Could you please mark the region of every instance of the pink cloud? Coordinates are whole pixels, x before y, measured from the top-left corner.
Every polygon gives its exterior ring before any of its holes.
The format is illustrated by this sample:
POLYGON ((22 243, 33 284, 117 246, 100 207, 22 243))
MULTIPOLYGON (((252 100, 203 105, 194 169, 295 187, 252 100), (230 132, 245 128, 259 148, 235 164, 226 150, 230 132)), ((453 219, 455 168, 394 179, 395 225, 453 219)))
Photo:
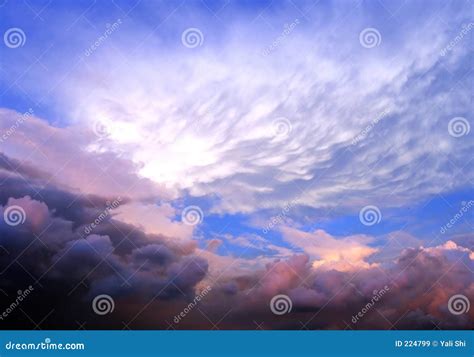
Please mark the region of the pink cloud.
POLYGON ((47 182, 63 186, 84 194, 95 194, 108 197, 130 197, 136 199, 149 199, 153 197, 171 197, 173 193, 159 185, 138 175, 140 167, 118 153, 95 151, 90 150, 90 146, 99 140, 91 132, 75 127, 58 128, 50 125, 45 121, 33 116, 18 124, 21 114, 7 109, 0 109, 0 132, 8 132, 11 127, 19 126, 16 130, 4 140, 9 145, 3 145, 2 150, 9 157, 16 160, 22 165, 33 162, 43 175, 47 182))
POLYGON ((285 240, 286 240, 295 247, 301 249, 311 257, 313 267, 319 269, 327 270, 334 269, 340 271, 349 271, 363 268, 367 269, 375 266, 375 263, 369 263, 365 260, 378 250, 367 245, 371 240, 369 236, 357 235, 339 238, 335 238, 322 230, 318 230, 309 233, 288 227, 282 227, 281 231, 285 240))

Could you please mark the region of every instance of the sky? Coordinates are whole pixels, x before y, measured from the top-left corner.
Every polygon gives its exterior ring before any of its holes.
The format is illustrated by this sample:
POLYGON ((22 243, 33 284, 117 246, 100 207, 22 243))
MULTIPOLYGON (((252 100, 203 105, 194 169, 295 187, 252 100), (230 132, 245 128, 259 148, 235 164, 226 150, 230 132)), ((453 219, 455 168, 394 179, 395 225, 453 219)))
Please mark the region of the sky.
POLYGON ((96 329, 466 329, 474 328, 474 208, 473 69, 473 1, 331 1, 327 0, 251 1, 100 1, 0 0, 0 282, 0 318, 3 328, 96 329))

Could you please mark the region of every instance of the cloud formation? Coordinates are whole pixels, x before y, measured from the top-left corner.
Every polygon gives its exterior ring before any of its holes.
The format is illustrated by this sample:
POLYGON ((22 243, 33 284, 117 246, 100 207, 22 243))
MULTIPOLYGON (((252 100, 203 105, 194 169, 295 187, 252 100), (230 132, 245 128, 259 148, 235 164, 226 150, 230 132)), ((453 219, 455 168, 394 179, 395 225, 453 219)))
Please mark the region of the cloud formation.
POLYGON ((332 237, 322 230, 318 230, 312 233, 308 233, 285 227, 282 229, 283 237, 287 240, 295 247, 301 248, 303 251, 314 259, 312 263, 313 267, 324 269, 324 268, 342 271, 351 271, 357 269, 368 268, 372 265, 365 260, 378 250, 367 245, 370 241, 370 237, 360 236, 351 236, 337 239, 332 237))
MULTIPOLYGON (((128 321, 136 328, 161 327, 186 305, 186 300, 194 297, 198 289, 212 285, 212 291, 200 305, 200 310, 212 320, 227 316, 221 324, 220 328, 252 328, 253 319, 263 319, 266 328, 302 328, 301 324, 313 328, 345 328, 344 323, 352 324, 350 328, 389 328, 388 320, 399 328, 429 328, 437 325, 443 328, 470 327, 474 318, 472 312, 456 320, 446 308, 449 296, 462 291, 472 300, 474 285, 472 280, 473 258, 473 247, 463 246, 451 241, 435 247, 405 249, 396 260, 387 266, 366 263, 364 258, 374 252, 364 244, 368 237, 348 237, 336 240, 323 231, 306 234, 289 229, 285 234, 303 249, 305 253, 268 262, 263 268, 250 260, 245 269, 245 259, 235 259, 191 248, 187 252, 162 235, 144 233, 139 229, 112 218, 101 223, 99 231, 84 237, 81 228, 90 218, 90 212, 99 213, 99 208, 87 207, 88 200, 78 200, 71 209, 77 214, 66 213, 70 220, 58 211, 53 210, 44 202, 26 196, 17 199, 11 197, 0 210, 2 216, 7 207, 14 205, 22 207, 26 215, 25 224, 14 228, 2 222, 0 244, 4 253, 0 259, 3 278, 2 289, 8 297, 18 289, 18 280, 34 284, 36 298, 23 310, 35 318, 54 310, 52 320, 47 324, 51 328, 74 328, 74 317, 87 316, 89 327, 100 326, 116 327, 119 320, 128 321), (116 315, 104 323, 91 313, 90 305, 92 298, 101 293, 112 295, 116 304, 116 315), (374 291, 379 291, 387 285, 389 290, 372 312, 355 324, 350 323, 351 317, 371 299, 374 291), (277 294, 287 294, 292 301, 293 311, 278 319, 269 308, 270 299, 277 294), (78 309, 70 321, 61 321, 57 318, 66 311, 58 301, 65 298, 78 309), (225 259, 220 269, 215 260, 225 259), (229 274, 221 274, 229 267, 229 274), (300 240, 309 240, 308 245, 300 240)), ((180 322, 179 328, 209 328, 208 321, 197 312, 180 322)), ((12 326, 24 326, 23 316, 17 315, 8 322, 12 326)), ((53 202, 64 193, 60 191, 52 191, 43 197, 53 202)))
MULTIPOLYGON (((419 4, 408 4, 400 9, 405 27, 395 29, 388 25, 380 30, 382 39, 378 47, 370 49, 360 45, 359 34, 372 20, 372 9, 359 9, 340 26, 340 16, 351 6, 334 3, 330 21, 312 22, 325 9, 313 8, 271 55, 262 56, 261 52, 276 38, 266 23, 254 22, 249 18, 228 19, 228 28, 211 22, 201 30, 207 36, 202 47, 192 52, 180 42, 181 20, 166 24, 173 41, 160 32, 146 38, 149 43, 161 42, 161 46, 136 46, 131 55, 128 46, 145 36, 143 29, 132 21, 124 19, 122 24, 98 51, 85 59, 62 85, 60 106, 67 126, 84 125, 92 135, 83 140, 77 138, 74 130, 56 130, 63 139, 60 145, 53 140, 48 146, 64 148, 54 153, 60 169, 70 157, 69 146, 64 142, 79 144, 96 158, 85 162, 81 172, 66 178, 74 185, 95 185, 102 194, 111 190, 148 189, 161 183, 171 191, 182 190, 198 196, 213 194, 220 198, 212 208, 212 212, 254 212, 265 207, 279 208, 296 197, 305 207, 343 207, 352 212, 364 205, 382 202, 383 206, 396 207, 415 202, 431 195, 464 187, 473 177, 472 166, 462 164, 473 150, 472 140, 457 140, 448 134, 449 119, 460 116, 468 118, 473 114, 468 93, 464 88, 473 76, 464 70, 469 63, 469 50, 462 43, 445 56, 440 53, 451 40, 452 31, 468 20, 457 8, 445 7, 442 12, 432 9, 414 21, 412 14, 420 10, 419 4), (75 182, 96 176, 96 169, 110 162, 110 181, 75 182), (451 176, 453 163, 462 174, 451 176), (141 183, 134 186, 135 174, 140 174, 141 183), (113 159, 114 154, 123 153, 122 159, 113 159), (117 168, 125 165, 129 167, 124 173, 117 168), (433 25, 432 17, 442 18, 433 25)), ((90 30, 77 25, 75 49, 87 48, 90 30)), ((283 28, 293 11, 280 11, 270 18, 273 29, 283 28)), ((205 12, 197 11, 196 20, 205 23, 205 12)), ((44 82, 41 73, 33 75, 39 84, 44 82)), ((25 148, 15 147, 15 152, 26 156, 25 148)), ((151 13, 159 12, 159 7, 148 6, 151 13)), ((63 24, 59 22, 51 25, 51 31, 63 24)), ((34 131, 46 130, 45 124, 34 131)), ((52 135, 44 131, 43 139, 52 135)))
POLYGON ((194 4, 140 3, 130 13, 93 4, 94 11, 84 10, 81 4, 70 4, 67 13, 57 6, 44 11, 47 27, 18 14, 24 4, 4 6, 5 18, 26 30, 29 47, 14 50, 0 45, 0 56, 9 65, 0 82, 0 296, 5 304, 25 286, 35 286, 31 297, 3 323, 9 328, 34 328, 39 320, 44 328, 102 328, 254 329, 260 322, 265 329, 391 329, 473 328, 474 308, 458 316, 450 313, 449 298, 460 293, 474 303, 474 241, 468 208, 455 222, 460 232, 438 233, 442 222, 452 222, 447 214, 461 202, 472 200, 473 148, 469 126, 472 121, 470 48, 460 40, 447 48, 468 18, 468 2, 442 5, 410 2, 395 10, 389 1, 381 9, 370 3, 328 2, 324 3, 275 4, 267 8, 246 9, 239 3, 225 5, 215 13, 194 4), (99 294, 109 294, 115 305, 115 311, 105 317, 95 314, 91 304, 99 294), (364 225, 358 218, 361 207, 375 204, 382 213, 381 225, 364 225), (201 291, 211 291, 177 325, 173 320, 201 291), (196 226, 180 218, 186 207, 197 206, 204 213, 196 226), (184 43, 182 36, 192 25, 203 35, 196 47, 184 43), (271 305, 275 296, 283 296, 291 307, 285 314, 275 314, 271 305), (369 28, 376 28, 376 44, 366 43, 362 35, 369 28), (105 40, 99 37, 108 23, 118 24, 105 40), (462 132, 454 131, 452 119, 461 117, 462 132))

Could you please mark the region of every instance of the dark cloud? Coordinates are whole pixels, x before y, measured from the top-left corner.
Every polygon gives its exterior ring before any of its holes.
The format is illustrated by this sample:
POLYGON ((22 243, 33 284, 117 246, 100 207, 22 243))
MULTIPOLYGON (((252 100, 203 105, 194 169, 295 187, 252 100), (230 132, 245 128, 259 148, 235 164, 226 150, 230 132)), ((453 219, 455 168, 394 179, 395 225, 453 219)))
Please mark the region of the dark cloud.
MULTIPOLYGON (((183 299, 194 294, 195 285, 205 276, 208 268, 206 260, 193 255, 194 251, 188 243, 185 249, 169 242, 170 237, 146 234, 137 227, 115 220, 112 213, 100 221, 90 234, 86 234, 85 229, 104 212, 109 197, 79 195, 51 185, 35 170, 24 169, 22 174, 16 174, 5 164, 0 176, 2 183, 0 197, 0 214, 2 218, 7 207, 18 206, 23 210, 25 219, 23 224, 9 225, 3 218, 0 223, 0 270, 3 274, 0 286, 2 306, 9 306, 17 291, 31 285, 35 288, 34 293, 22 305, 20 310, 3 321, 6 328, 31 327, 31 320, 36 321, 53 311, 44 325, 53 328, 76 328, 75 320, 82 321, 86 316, 90 327, 101 326, 102 321, 91 311, 91 301, 97 294, 110 294, 116 301, 116 317, 128 310, 120 302, 132 299, 131 305, 139 302, 144 305, 150 299, 154 297, 158 300, 183 299)), ((109 328, 120 328, 120 322, 114 317, 105 321, 109 328)), ((3 156, 3 163, 9 159, 3 156)))
POLYGON ((269 329, 299 329, 303 328, 316 329, 431 329, 436 328, 449 329, 470 328, 474 327, 474 314, 472 310, 462 315, 454 315, 448 311, 448 299, 455 294, 463 294, 472 302, 474 298, 474 282, 472 271, 474 265, 467 252, 452 250, 441 247, 409 249, 402 252, 396 263, 385 269, 380 267, 348 272, 343 272, 332 270, 314 271, 309 264, 306 256, 295 256, 287 260, 268 265, 265 271, 258 272, 255 277, 246 279, 256 284, 243 284, 236 279, 221 284, 215 288, 213 292, 215 299, 207 303, 203 309, 208 317, 219 320, 227 312, 227 317, 219 324, 220 328, 233 329, 256 329, 253 321, 264 322, 264 326, 269 329), (277 294, 284 294, 290 297, 293 305, 290 313, 277 316, 270 311, 270 299, 277 294), (353 319, 360 311, 362 315, 354 324, 353 319), (374 303, 367 309, 368 303, 374 303))
MULTIPOLYGON (((452 315, 446 305, 453 294, 463 294, 474 302, 473 262, 471 258, 472 236, 461 236, 443 245, 429 248, 418 247, 403 250, 394 262, 359 270, 314 269, 309 255, 302 254, 276 260, 260 270, 209 280, 208 272, 211 261, 202 258, 195 242, 177 240, 169 236, 144 233, 141 228, 117 220, 112 211, 87 235, 85 229, 104 212, 108 198, 97 196, 84 196, 50 184, 38 171, 24 166, 20 175, 5 165, 1 171, 0 216, 9 206, 18 205, 24 210, 26 217, 24 224, 10 226, 2 219, 0 223, 0 269, 2 273, 0 299, 3 307, 9 306, 19 291, 31 285, 35 289, 16 311, 2 321, 3 328, 32 328, 46 316, 40 328, 76 328, 85 321, 87 328, 168 328, 169 324, 177 329, 208 329, 218 322, 221 329, 256 329, 255 321, 270 329, 366 329, 473 328, 474 310, 462 315, 452 315), (92 300, 99 294, 112 295, 115 305, 114 313, 106 316, 96 315, 92 309, 92 300), (270 308, 270 300, 277 294, 286 294, 292 300, 292 311, 283 315, 275 315, 270 308), (213 286, 211 292, 177 324, 173 320, 208 284, 213 286), (368 309, 367 304, 386 286, 388 290, 368 309), (353 318, 364 309, 364 314, 354 323, 353 318)), ((207 246, 207 254, 214 254, 221 242, 213 239, 207 246)))

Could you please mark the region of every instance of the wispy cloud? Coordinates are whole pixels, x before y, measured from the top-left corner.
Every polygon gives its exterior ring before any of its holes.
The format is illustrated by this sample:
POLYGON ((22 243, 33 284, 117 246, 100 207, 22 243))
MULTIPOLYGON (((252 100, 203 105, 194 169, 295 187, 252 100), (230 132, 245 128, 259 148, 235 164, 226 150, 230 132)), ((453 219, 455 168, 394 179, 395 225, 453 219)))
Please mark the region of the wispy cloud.
MULTIPOLYGON (((219 6, 203 6, 196 3, 140 2, 130 8, 95 3, 86 8, 81 4, 48 5, 32 19, 26 3, 1 7, 5 22, 0 89, 0 237, 2 288, 9 293, 33 282, 39 305, 56 309, 51 327, 72 328, 74 319, 87 314, 94 327, 112 327, 165 328, 203 288, 212 287, 206 298, 179 323, 179 328, 208 328, 204 314, 226 328, 253 327, 249 315, 264 318, 269 328, 341 328, 386 285, 389 292, 357 322, 357 328, 391 328, 386 321, 396 321, 397 328, 460 328, 473 324, 472 310, 456 318, 446 306, 451 296, 474 297, 471 209, 459 216, 460 202, 472 202, 473 160, 470 41, 469 1, 446 5, 423 1, 394 7, 394 2, 331 1, 246 5, 226 2, 219 6), (105 320, 91 315, 90 302, 105 296, 109 305, 105 320), (69 322, 63 320, 65 295, 76 308, 69 322), (455 228, 440 233, 443 222, 449 222, 456 217, 455 228), (284 304, 282 313, 274 308, 279 301, 284 304)), ((12 326, 25 326, 20 317, 9 316, 12 326)))

